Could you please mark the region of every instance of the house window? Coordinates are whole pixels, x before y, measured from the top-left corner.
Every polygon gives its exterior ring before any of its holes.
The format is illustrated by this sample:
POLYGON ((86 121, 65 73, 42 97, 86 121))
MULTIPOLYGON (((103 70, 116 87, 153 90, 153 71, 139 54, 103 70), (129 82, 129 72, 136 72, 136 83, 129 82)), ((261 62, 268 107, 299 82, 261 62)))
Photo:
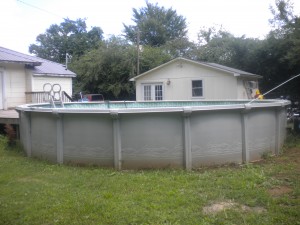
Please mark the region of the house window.
POLYGON ((203 84, 202 80, 193 80, 192 83, 192 97, 203 97, 203 84))
POLYGON ((258 89, 258 83, 255 81, 246 81, 247 84, 245 85, 247 86, 251 89, 258 89))
POLYGON ((143 99, 146 101, 154 101, 152 100, 158 101, 163 100, 163 85, 161 84, 147 84, 143 85, 143 95, 144 95, 143 99))
POLYGON ((151 85, 144 85, 144 100, 146 101, 150 101, 151 99, 151 85))
POLYGON ((155 100, 163 100, 163 98, 162 85, 155 85, 155 100))

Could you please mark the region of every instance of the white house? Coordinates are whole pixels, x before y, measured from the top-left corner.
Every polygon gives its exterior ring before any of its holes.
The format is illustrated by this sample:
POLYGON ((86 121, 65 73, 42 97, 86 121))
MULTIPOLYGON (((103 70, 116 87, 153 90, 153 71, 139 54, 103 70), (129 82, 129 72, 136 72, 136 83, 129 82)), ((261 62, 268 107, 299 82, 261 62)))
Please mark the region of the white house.
POLYGON ((21 104, 42 102, 43 101, 42 97, 44 93, 43 87, 45 83, 58 84, 61 86, 61 90, 66 92, 70 97, 72 94, 72 78, 77 75, 71 71, 66 69, 63 65, 51 61, 21 53, 1 47, 0 48, 0 110, 5 109, 13 108, 21 104))
POLYGON ((209 99, 211 100, 218 99, 222 100, 227 99, 251 99, 255 94, 255 92, 258 88, 258 79, 262 78, 262 76, 232 68, 213 63, 199 62, 183 58, 177 58, 146 72, 130 79, 130 81, 134 81, 136 86, 136 100, 139 101, 176 100, 202 100, 209 99))

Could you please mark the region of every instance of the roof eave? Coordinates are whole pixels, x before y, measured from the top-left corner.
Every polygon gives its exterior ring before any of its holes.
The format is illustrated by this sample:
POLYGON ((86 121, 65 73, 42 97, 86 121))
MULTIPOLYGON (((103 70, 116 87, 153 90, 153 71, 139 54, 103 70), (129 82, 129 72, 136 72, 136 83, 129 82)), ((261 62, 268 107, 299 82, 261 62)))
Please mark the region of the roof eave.
POLYGON ((5 60, 0 60, 0 63, 14 63, 27 65, 34 66, 39 66, 43 64, 40 62, 36 62, 22 61, 5 60))
POLYGON ((197 65, 201 65, 212 69, 222 71, 233 75, 236 77, 250 78, 252 79, 254 78, 259 79, 263 78, 262 76, 254 74, 244 74, 236 73, 232 71, 222 68, 213 66, 208 64, 209 63, 200 62, 188 59, 181 57, 179 57, 172 60, 161 65, 143 73, 132 78, 128 81, 135 81, 141 77, 142 77, 153 71, 157 70, 167 65, 177 61, 184 61, 192 63, 197 65))
POLYGON ((78 75, 74 74, 59 74, 55 73, 57 74, 49 73, 33 73, 33 76, 43 76, 58 77, 75 77, 78 75))
POLYGON ((250 74, 241 74, 240 77, 247 78, 253 78, 251 79, 255 78, 258 79, 262 79, 263 77, 264 76, 254 74, 248 75, 250 74))
POLYGON ((183 58, 179 57, 177 58, 176 58, 172 60, 162 64, 143 73, 134 77, 129 80, 130 81, 134 81, 141 77, 146 75, 152 72, 153 71, 157 70, 165 66, 181 59, 183 58))

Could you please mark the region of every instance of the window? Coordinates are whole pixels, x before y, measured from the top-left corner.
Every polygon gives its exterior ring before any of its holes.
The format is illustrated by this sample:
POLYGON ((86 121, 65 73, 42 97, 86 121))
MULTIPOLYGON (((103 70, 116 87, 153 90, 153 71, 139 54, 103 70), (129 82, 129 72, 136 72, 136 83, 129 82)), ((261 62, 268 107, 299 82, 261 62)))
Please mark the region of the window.
POLYGON ((144 88, 144 100, 147 101, 151 100, 151 85, 145 85, 144 88))
POLYGON ((202 80, 193 80, 192 83, 192 97, 203 97, 203 84, 202 80))
POLYGON ((258 83, 255 81, 246 81, 247 84, 245 85, 247 86, 251 89, 258 89, 258 83))
POLYGON ((158 101, 163 100, 163 85, 161 84, 144 84, 143 87, 143 99, 146 101, 151 101, 153 100, 158 101))
POLYGON ((163 100, 163 98, 162 85, 155 85, 155 100, 163 100))

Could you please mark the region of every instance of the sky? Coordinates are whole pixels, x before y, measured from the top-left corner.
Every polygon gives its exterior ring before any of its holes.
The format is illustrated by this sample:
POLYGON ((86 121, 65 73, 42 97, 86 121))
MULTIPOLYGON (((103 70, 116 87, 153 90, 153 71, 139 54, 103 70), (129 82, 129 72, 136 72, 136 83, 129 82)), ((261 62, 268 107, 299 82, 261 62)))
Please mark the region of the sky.
MULTIPOLYGON (((45 33, 48 28, 53 24, 60 24, 65 17, 74 20, 81 18, 86 18, 86 23, 89 29, 95 26, 100 27, 104 32, 106 39, 111 35, 118 35, 122 34, 124 28, 123 23, 127 25, 134 24, 132 20, 133 16, 132 8, 139 9, 146 6, 145 0, 43 0, 1 0, 0 27, 0 46, 24 53, 29 54, 28 48, 30 44, 36 44, 36 37, 40 34, 45 33)), ((190 40, 197 41, 197 34, 201 28, 214 26, 218 27, 222 25, 223 28, 236 36, 240 36, 244 35, 250 38, 258 38, 263 39, 271 28, 268 21, 273 17, 270 11, 270 5, 275 5, 275 0, 147 0, 151 3, 157 3, 161 7, 176 9, 177 15, 185 16, 188 27, 190 40)), ((292 0, 294 3, 294 14, 300 15, 300 1, 292 0)))

